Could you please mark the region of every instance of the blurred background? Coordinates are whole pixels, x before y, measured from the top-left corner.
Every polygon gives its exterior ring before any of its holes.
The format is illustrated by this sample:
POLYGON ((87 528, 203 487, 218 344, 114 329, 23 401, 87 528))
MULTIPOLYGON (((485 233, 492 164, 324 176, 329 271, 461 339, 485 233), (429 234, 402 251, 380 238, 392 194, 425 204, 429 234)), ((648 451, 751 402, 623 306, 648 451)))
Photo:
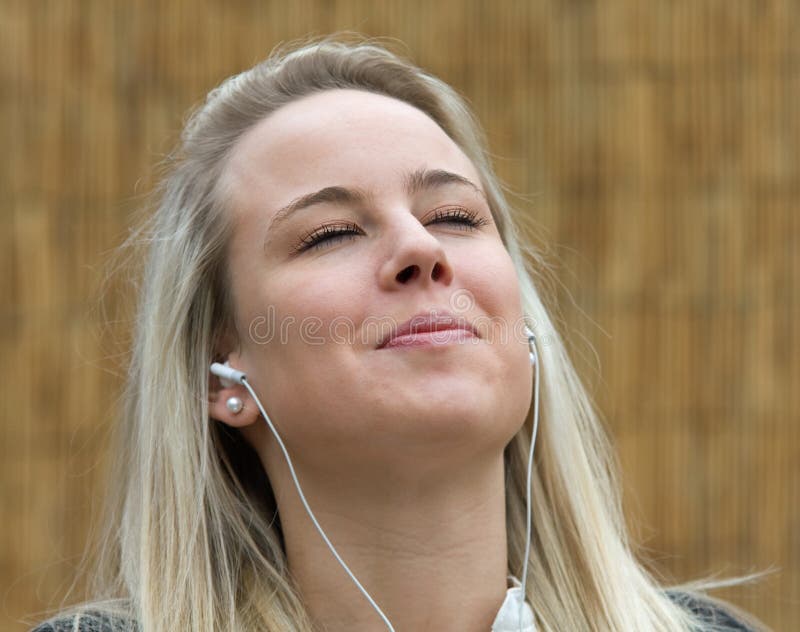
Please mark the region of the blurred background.
POLYGON ((755 585, 716 591, 781 631, 800 627, 800 277, 800 2, 735 0, 654 2, 528 1, 216 1, 1 0, 0 5, 0 113, 2 228, 0 235, 2 314, 0 378, 0 630, 27 630, 23 618, 57 604, 71 584, 92 526, 109 458, 105 445, 127 363, 129 324, 125 283, 109 275, 109 258, 141 215, 139 210, 157 178, 154 166, 174 147, 185 116, 219 81, 260 61, 281 41, 344 30, 397 39, 397 50, 452 85, 468 99, 486 130, 497 172, 512 192, 510 201, 530 219, 533 237, 550 264, 553 282, 543 287, 564 338, 616 445, 623 473, 626 513, 634 538, 645 546, 649 567, 674 582, 715 573, 726 576, 773 568, 777 571, 755 585))

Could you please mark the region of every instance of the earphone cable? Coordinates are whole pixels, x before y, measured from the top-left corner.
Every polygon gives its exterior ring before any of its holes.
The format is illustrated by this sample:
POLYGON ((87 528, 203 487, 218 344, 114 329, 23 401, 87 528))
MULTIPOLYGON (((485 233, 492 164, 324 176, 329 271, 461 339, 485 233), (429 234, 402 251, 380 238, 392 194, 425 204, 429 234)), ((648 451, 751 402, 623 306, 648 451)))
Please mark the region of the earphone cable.
POLYGON ((527 470, 526 497, 526 544, 523 563, 521 589, 522 595, 519 608, 519 625, 522 632, 522 614, 526 598, 526 584, 529 562, 531 538, 531 490, 533 458, 538 426, 539 400, 539 359, 534 337, 532 334, 529 338, 535 373, 534 406, 534 421, 527 470))
POLYGON ((317 521, 303 494, 292 463, 288 453, 280 437, 263 407, 258 397, 245 377, 241 377, 240 383, 244 385, 254 399, 260 411, 276 439, 285 457, 301 500, 309 516, 320 534, 335 557, 383 620, 386 625, 391 632, 395 632, 393 627, 386 616, 350 570, 349 568, 339 555, 317 521))

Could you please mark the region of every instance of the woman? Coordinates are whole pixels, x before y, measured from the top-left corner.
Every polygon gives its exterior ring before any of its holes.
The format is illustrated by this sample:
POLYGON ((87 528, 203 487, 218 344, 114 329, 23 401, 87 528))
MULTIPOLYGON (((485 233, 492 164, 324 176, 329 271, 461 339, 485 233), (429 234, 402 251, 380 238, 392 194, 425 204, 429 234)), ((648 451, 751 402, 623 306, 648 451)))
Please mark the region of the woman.
MULTIPOLYGON (((148 630, 435 630, 460 631, 745 629, 745 615, 699 594, 700 584, 664 590, 636 560, 625 531, 609 445, 532 282, 541 259, 522 243, 487 154, 482 133, 462 99, 449 86, 372 42, 331 37, 273 53, 267 61, 222 83, 188 121, 152 220, 141 233, 149 249, 143 280, 107 525, 94 591, 98 596, 76 629, 113 625, 148 630), (549 335, 547 346, 535 344, 540 331, 549 335), (533 444, 536 448, 530 479, 527 469, 533 444)), ((73 621, 62 616, 55 629, 73 621)))

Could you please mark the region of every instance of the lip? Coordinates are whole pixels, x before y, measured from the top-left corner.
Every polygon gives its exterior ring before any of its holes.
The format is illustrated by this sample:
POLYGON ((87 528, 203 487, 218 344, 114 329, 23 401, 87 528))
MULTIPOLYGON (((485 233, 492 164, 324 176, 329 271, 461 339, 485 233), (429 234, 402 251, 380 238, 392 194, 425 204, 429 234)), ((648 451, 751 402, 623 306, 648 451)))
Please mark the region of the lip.
POLYGON ((377 349, 384 348, 394 340, 412 334, 421 334, 449 330, 465 330, 475 337, 479 337, 478 333, 472 324, 462 316, 457 316, 446 310, 433 309, 426 312, 419 312, 392 330, 378 345, 377 349))

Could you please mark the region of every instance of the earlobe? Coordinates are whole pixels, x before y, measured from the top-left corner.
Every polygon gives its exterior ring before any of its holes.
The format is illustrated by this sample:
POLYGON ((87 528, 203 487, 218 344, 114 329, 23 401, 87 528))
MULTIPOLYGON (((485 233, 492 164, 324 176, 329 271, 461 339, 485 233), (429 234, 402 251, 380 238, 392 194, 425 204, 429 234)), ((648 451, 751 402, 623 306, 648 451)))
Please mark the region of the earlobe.
POLYGON ((250 396, 242 386, 237 385, 229 388, 222 388, 214 392, 209 392, 209 416, 232 427, 242 427, 250 425, 256 421, 259 415, 258 409, 250 396))

